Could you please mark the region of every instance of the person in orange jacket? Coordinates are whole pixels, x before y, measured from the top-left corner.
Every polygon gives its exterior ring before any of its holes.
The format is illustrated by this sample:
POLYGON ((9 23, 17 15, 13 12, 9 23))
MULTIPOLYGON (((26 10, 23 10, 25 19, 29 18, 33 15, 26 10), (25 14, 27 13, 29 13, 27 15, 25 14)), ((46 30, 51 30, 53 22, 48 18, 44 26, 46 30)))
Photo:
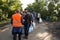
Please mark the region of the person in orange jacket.
POLYGON ((18 39, 21 40, 22 30, 23 26, 22 28, 22 16, 19 11, 20 10, 16 10, 14 14, 12 15, 11 22, 12 27, 13 25, 12 32, 13 36, 13 40, 17 40, 16 39, 18 33, 18 39))

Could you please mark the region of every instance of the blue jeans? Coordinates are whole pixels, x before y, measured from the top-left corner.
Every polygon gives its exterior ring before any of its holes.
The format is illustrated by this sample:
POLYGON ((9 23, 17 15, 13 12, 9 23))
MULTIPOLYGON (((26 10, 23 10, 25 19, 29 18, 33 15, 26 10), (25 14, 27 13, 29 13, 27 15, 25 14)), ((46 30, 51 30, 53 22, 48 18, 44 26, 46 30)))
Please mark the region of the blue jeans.
POLYGON ((17 36, 18 33, 18 39, 21 40, 22 31, 22 27, 14 27, 12 28, 13 40, 16 40, 17 36))

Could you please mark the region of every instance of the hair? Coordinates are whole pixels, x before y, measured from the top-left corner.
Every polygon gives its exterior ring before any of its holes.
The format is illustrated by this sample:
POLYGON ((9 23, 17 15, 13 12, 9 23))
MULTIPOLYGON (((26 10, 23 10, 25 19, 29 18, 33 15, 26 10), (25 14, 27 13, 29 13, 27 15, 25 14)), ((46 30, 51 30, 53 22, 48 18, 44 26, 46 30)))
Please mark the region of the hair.
POLYGON ((16 13, 20 13, 20 10, 17 9, 15 12, 16 13))
POLYGON ((27 10, 26 8, 25 10, 27 10))

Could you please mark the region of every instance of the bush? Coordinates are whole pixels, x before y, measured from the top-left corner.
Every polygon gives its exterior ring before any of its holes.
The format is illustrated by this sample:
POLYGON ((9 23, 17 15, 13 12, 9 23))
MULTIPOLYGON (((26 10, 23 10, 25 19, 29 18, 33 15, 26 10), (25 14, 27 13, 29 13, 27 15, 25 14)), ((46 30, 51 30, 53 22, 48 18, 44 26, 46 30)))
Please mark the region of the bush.
POLYGON ((50 16, 49 22, 50 21, 54 22, 52 21, 58 21, 58 17, 56 16, 50 16))

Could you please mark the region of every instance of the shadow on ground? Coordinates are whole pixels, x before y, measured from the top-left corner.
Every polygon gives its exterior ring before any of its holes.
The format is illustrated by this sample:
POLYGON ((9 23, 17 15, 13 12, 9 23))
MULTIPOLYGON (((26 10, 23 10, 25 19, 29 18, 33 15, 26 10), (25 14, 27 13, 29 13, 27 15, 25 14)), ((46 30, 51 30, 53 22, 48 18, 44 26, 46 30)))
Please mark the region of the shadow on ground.
POLYGON ((29 39, 27 40, 52 40, 51 37, 52 39, 52 35, 48 32, 47 31, 48 28, 47 25, 43 24, 39 24, 41 25, 38 25, 36 29, 33 31, 35 32, 33 32, 29 35, 29 39))
MULTIPOLYGON (((37 26, 35 27, 35 29, 33 30, 33 32, 29 33, 29 37, 28 37, 28 40, 57 40, 59 36, 60 37, 59 35, 60 34, 59 31, 58 32, 59 28, 58 28, 60 26, 60 23, 57 24, 55 23, 48 23, 48 24, 42 23, 42 24, 37 24, 37 26), (55 38, 56 36, 57 38, 55 38), (57 27, 57 30, 56 27, 57 27), (58 25, 59 24, 59 25, 58 25), (55 27, 56 26, 56 27, 55 27), (58 26, 58 27, 57 26, 58 26)), ((7 25, 9 28, 9 29, 3 32, 0 32, 0 40, 12 40, 12 34, 11 33, 12 28, 11 25, 7 25)), ((22 36, 22 40, 25 40, 25 39, 23 39, 23 36, 22 36)))
POLYGON ((52 34, 53 37, 56 37, 55 40, 60 40, 60 22, 52 22, 54 23, 49 23, 48 26, 48 32, 52 34))

